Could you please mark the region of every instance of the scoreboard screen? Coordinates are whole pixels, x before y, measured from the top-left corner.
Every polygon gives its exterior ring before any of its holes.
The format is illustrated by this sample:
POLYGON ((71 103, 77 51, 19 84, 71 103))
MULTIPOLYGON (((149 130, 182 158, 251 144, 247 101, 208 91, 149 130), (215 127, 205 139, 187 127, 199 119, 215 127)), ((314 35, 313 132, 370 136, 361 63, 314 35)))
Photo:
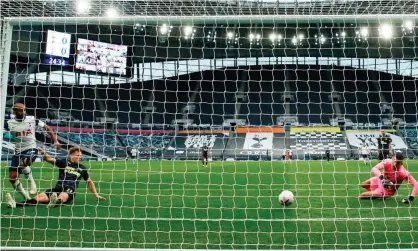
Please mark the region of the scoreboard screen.
POLYGON ((53 65, 64 66, 69 65, 70 50, 71 40, 71 34, 59 32, 51 30, 48 30, 44 63, 48 65, 53 65))
POLYGON ((78 41, 76 53, 77 55, 75 68, 78 70, 94 72, 114 75, 125 76, 129 73, 127 72, 128 54, 128 47, 124 45, 120 45, 101 42, 84 39, 79 38, 78 41))

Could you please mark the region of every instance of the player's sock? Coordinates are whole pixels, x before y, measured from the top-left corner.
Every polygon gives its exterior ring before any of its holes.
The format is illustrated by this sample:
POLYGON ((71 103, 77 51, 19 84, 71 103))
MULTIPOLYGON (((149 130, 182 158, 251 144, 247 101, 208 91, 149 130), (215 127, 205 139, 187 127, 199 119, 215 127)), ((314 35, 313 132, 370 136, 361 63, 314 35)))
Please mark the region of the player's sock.
POLYGON ((37 190, 35 181, 34 181, 32 173, 31 168, 30 166, 26 166, 26 167, 22 169, 22 172, 28 180, 30 188, 29 191, 30 194, 36 194, 37 190))
POLYGON ((23 187, 23 186, 19 180, 16 180, 14 184, 13 182, 12 184, 15 190, 17 190, 25 199, 29 200, 30 198, 30 197, 23 187))
POLYGON ((38 204, 37 200, 33 199, 28 199, 30 200, 27 200, 23 202, 16 203, 16 207, 34 206, 36 206, 38 204))

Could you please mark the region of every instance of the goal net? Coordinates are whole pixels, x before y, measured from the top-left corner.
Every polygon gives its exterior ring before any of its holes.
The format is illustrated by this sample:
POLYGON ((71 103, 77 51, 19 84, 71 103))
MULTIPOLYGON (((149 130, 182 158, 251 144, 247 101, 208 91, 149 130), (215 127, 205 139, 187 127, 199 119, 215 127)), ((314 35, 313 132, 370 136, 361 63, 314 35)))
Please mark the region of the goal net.
MULTIPOLYGON (((360 200, 359 196, 369 190, 359 185, 373 177, 370 170, 377 164, 379 145, 377 139, 383 129, 391 140, 388 158, 400 151, 405 158, 404 167, 418 179, 418 163, 415 159, 418 148, 417 123, 418 119, 416 41, 417 2, 413 1, 301 0, 184 1, 30 0, 1 0, 1 39, 0 62, 1 88, 0 117, 4 123, 15 118, 12 108, 16 103, 25 104, 27 115, 47 123, 62 146, 57 150, 47 128, 36 128, 36 145, 57 160, 71 158, 61 169, 35 156, 31 168, 37 189, 36 205, 10 208, 9 196, 17 202, 25 200, 9 181, 10 165, 26 166, 23 154, 16 153, 18 141, 33 132, 2 128, 1 225, 1 248, 8 250, 31 248, 40 250, 55 249, 187 249, 356 250, 418 249, 418 213, 416 200, 408 206, 401 201, 411 195, 412 187, 406 181, 390 199, 360 200), (46 206, 52 200, 44 192, 71 175, 81 179, 75 196, 67 190, 57 196, 75 198, 53 208, 46 206), (81 147, 83 163, 98 192, 106 201, 97 200, 90 183, 84 181, 68 150, 75 146, 81 147), (294 202, 287 206, 282 206, 279 196, 285 189, 293 192, 294 202)), ((21 174, 18 180, 28 192, 26 175, 21 174)), ((293 199, 287 196, 285 204, 293 199)))

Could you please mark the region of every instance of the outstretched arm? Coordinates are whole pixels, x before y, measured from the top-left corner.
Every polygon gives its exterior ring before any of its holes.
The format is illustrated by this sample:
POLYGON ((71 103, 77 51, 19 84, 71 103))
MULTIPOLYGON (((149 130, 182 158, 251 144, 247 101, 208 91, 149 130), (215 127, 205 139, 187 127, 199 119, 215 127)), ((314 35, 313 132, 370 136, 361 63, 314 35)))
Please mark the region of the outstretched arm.
POLYGON ((39 149, 39 152, 43 155, 43 159, 47 162, 53 165, 57 164, 56 163, 56 159, 48 155, 43 149, 39 149))
POLYGON ((413 187, 413 189, 409 197, 404 199, 401 201, 406 204, 410 204, 418 194, 418 183, 412 175, 408 173, 407 177, 406 178, 409 184, 411 184, 413 187))
POLYGON ((87 184, 89 189, 98 200, 107 200, 98 194, 93 181, 89 178, 88 177, 87 184))
POLYGON ((415 197, 416 196, 418 195, 418 181, 416 181, 414 177, 411 175, 409 175, 408 179, 408 183, 412 185, 413 187, 413 189, 411 195, 415 197))
POLYGON ((374 167, 372 169, 371 173, 375 176, 381 178, 383 175, 380 170, 384 168, 384 163, 382 162, 378 164, 374 167))
POLYGON ((47 131, 47 132, 53 141, 56 148, 58 149, 62 146, 61 145, 57 139, 57 138, 55 134, 52 129, 52 128, 45 124, 45 126, 44 126, 47 131))

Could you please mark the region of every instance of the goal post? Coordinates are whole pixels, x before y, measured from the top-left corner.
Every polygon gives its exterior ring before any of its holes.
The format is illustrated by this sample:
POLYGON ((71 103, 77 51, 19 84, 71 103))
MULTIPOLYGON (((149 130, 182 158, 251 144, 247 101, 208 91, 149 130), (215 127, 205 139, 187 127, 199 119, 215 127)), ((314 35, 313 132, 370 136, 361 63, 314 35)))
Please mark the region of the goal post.
MULTIPOLYGON (((13 26, 7 21, 1 21, 0 19, 1 29, 2 35, 0 41, 1 46, 0 51, 0 70, 1 76, 0 81, 1 85, 0 90, 0 121, 5 121, 6 104, 8 84, 9 74, 9 69, 11 49, 12 39, 13 26)), ((4 129, 2 125, 0 128, 0 135, 3 135, 4 129)), ((0 151, 1 153, 3 142, 3 137, 1 137, 0 151)), ((2 195, 0 195, 0 198, 2 198, 2 195)))

